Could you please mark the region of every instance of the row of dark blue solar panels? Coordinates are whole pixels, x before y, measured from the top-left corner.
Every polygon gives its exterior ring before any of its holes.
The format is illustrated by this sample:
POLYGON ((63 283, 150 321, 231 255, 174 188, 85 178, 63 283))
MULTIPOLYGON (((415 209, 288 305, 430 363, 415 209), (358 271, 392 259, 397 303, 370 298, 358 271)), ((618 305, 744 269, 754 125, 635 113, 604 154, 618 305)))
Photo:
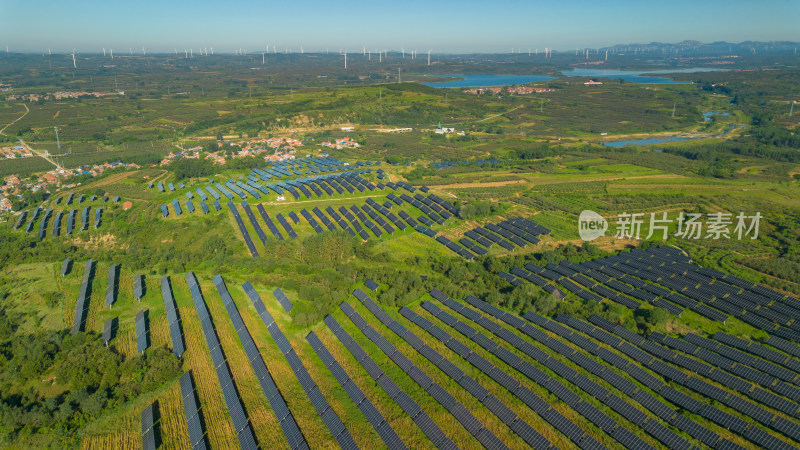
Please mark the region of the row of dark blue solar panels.
MULTIPOLYGON (((718 434, 697 423, 682 412, 686 403, 682 400, 676 400, 679 396, 693 402, 698 402, 676 391, 635 364, 560 324, 549 319, 530 312, 524 314, 527 320, 575 344, 580 350, 576 350, 563 344, 560 340, 549 336, 529 323, 522 320, 517 316, 494 307, 470 295, 466 302, 487 314, 508 324, 535 340, 564 356, 574 363, 603 379, 626 395, 629 400, 640 404, 647 411, 712 448, 729 448, 730 442, 721 438, 718 434), (615 373, 612 365, 649 387, 677 406, 673 407, 638 388, 631 382, 615 373), (599 357, 602 363, 597 362, 589 357, 584 351, 599 357)), ((612 400, 608 391, 593 389, 593 385, 577 381, 583 389, 592 388, 594 392, 606 396, 603 402, 623 415, 670 448, 690 448, 689 443, 662 426, 652 418, 641 417, 643 413, 630 410, 622 400, 612 400), (642 419, 648 419, 642 424, 642 419)), ((500 329, 508 342, 518 348, 531 345, 500 329)), ((622 341, 617 338, 602 341, 614 346, 622 341)), ((461 314, 469 317, 477 314, 472 310, 464 309, 461 314)), ((485 319, 479 319, 488 330, 493 325, 485 319)), ((581 331, 593 334, 585 327, 579 327, 581 331)), ((569 321, 572 326, 571 319, 564 316, 560 320, 569 321)), ((596 327, 577 321, 591 329, 596 327)))
POLYGON ((73 326, 71 334, 76 334, 81 331, 85 319, 87 295, 89 290, 89 285, 92 280, 93 260, 89 259, 86 264, 82 282, 79 293, 76 306, 73 326))
POLYGON ((39 225, 38 237, 40 240, 44 238, 46 233, 47 222, 52 213, 52 211, 49 207, 45 212, 40 220, 39 225))
POLYGON ((27 217, 29 211, 25 210, 20 213, 13 227, 14 230, 18 230, 27 217))
MULTIPOLYGON (((578 323, 594 336, 601 336, 605 341, 618 340, 620 350, 671 381, 737 411, 755 421, 749 422, 722 411, 714 406, 696 401, 684 401, 683 408, 714 422, 764 448, 774 448, 789 449, 796 447, 768 433, 756 425, 756 422, 774 430, 800 443, 800 426, 776 414, 771 410, 781 410, 782 406, 777 397, 760 388, 738 395, 719 388, 700 377, 706 377, 737 391, 743 386, 743 382, 732 375, 725 378, 725 372, 720 369, 707 371, 703 364, 681 355, 639 335, 595 315, 590 318, 590 324, 571 318, 558 316, 557 319, 571 325, 578 323), (683 368, 696 367, 701 371, 690 375, 677 369, 673 365, 683 368), (755 402, 765 405, 772 409, 766 409, 755 402)), ((667 399, 663 392, 665 388, 660 393, 667 399)))
POLYGON ((143 354, 149 346, 148 325, 148 319, 147 321, 148 310, 140 310, 136 316, 135 323, 137 346, 137 351, 139 354, 143 354))
POLYGON ((165 275, 160 279, 162 296, 165 304, 165 308, 172 344, 174 354, 180 359, 185 349, 185 344, 183 339, 179 316, 173 296, 169 277, 165 275))
POLYGON ((354 382, 313 331, 305 337, 308 342, 343 389, 348 395, 351 400, 359 409, 381 438, 388 449, 405 449, 409 448, 403 442, 391 426, 358 386, 354 382))
POLYGON ((686 334, 680 339, 653 332, 647 339, 650 341, 658 343, 695 357, 703 362, 698 362, 681 354, 676 357, 679 365, 692 365, 694 372, 717 381, 723 377, 727 386, 746 394, 772 408, 790 415, 798 415, 800 391, 796 386, 800 374, 716 341, 693 333, 686 334))
POLYGON ((41 213, 43 211, 41 207, 36 207, 38 208, 34 209, 30 219, 26 225, 25 230, 23 230, 27 233, 31 232, 33 228, 35 222, 38 217, 41 213))
POLYGON ((69 257, 66 257, 62 264, 62 268, 61 269, 60 274, 62 277, 66 276, 69 271, 70 270, 72 261, 69 257))
MULTIPOLYGON (((510 374, 495 366, 457 339, 429 320, 406 308, 401 308, 401 314, 416 324, 505 388, 521 400, 524 404, 582 448, 603 448, 581 428, 552 408, 548 403, 522 384, 510 374)), ((563 397, 571 399, 566 388, 561 389, 556 386, 557 382, 533 366, 510 352, 504 347, 495 343, 481 333, 447 313, 431 302, 423 302, 422 307, 436 318, 459 332, 473 342, 480 345, 520 373, 548 389, 554 388, 563 397)), ((521 436, 527 436, 527 440, 533 446, 543 447, 549 443, 526 429, 524 422, 515 423, 520 419, 507 419, 503 422, 508 423, 521 436)), ((591 408, 579 407, 579 411, 599 422, 602 416, 595 414, 591 408)), ((430 293, 441 302, 449 304, 451 300, 439 291, 435 290, 430 293)), ((472 395, 484 396, 486 391, 475 389, 481 385, 469 383, 464 386, 476 392, 472 395)), ((515 334, 504 332, 497 324, 492 329, 504 336, 518 338, 515 334)), ((610 425, 612 422, 605 421, 604 425, 610 425)))
MULTIPOLYGON (((354 294, 375 317, 451 378, 479 401, 513 431, 534 448, 551 448, 551 443, 476 380, 462 371, 452 362, 426 344, 411 331, 389 316, 370 298, 357 289, 354 294)), ((463 358, 522 400, 535 398, 534 394, 508 373, 493 365, 487 360, 459 342, 452 340, 450 348, 463 358)), ((432 324, 406 307, 399 310, 403 316, 419 325, 430 333, 432 324)), ((488 448, 493 448, 504 445, 499 440, 488 438, 482 442, 488 448)), ((537 412, 542 413, 550 407, 539 398, 537 404, 542 405, 537 412)), ((459 407, 447 408, 458 419, 462 414, 459 407)), ((452 339, 446 339, 449 343, 452 339)))
POLYGON ((144 294, 145 287, 145 283, 143 275, 141 273, 137 273, 134 277, 134 300, 140 301, 144 294))
MULTIPOLYGON (((421 407, 403 390, 392 380, 348 333, 340 325, 333 316, 327 315, 324 320, 330 330, 355 358, 366 372, 370 375, 377 384, 414 422, 423 432, 435 447, 441 449, 453 449, 457 447, 421 407)), ((344 302, 339 306, 344 313, 360 327, 367 324, 357 314, 348 303, 344 302)))
POLYGON ((691 262, 688 257, 675 248, 661 247, 643 251, 639 250, 586 262, 575 268, 589 273, 599 272, 615 279, 599 279, 605 284, 629 295, 667 309, 675 315, 683 311, 676 304, 693 310, 713 320, 726 321, 729 314, 766 331, 791 340, 800 339, 800 324, 796 323, 800 315, 800 300, 721 272, 701 267, 691 262))
MULTIPOLYGON (((713 448, 729 448, 730 442, 720 440, 718 435, 686 417, 681 416, 678 411, 640 390, 633 384, 572 348, 549 336, 516 317, 491 306, 471 296, 467 301, 474 306, 493 316, 502 320, 612 384, 632 400, 639 403, 658 417, 694 437, 713 448)), ((586 339, 576 335, 546 318, 528 312, 525 318, 569 340, 583 349, 598 356, 606 363, 611 363, 660 394, 683 410, 686 404, 683 398, 697 403, 696 401, 681 394, 645 372, 637 364, 631 364, 626 360, 586 339), (673 392, 681 396, 678 400, 673 392)), ((670 448, 690 448, 689 444, 651 418, 647 418, 644 414, 628 405, 620 399, 612 399, 605 390, 593 390, 606 396, 603 402, 637 425, 670 448)), ((593 385, 575 380, 577 385, 589 389, 593 385)), ((603 341, 615 347, 619 347, 620 340, 603 341)), ((466 309, 462 313, 469 318, 476 312, 466 309)), ((635 352, 627 351, 631 357, 636 357, 635 352)), ((553 363, 543 363, 552 369, 553 363)), ((488 329, 492 322, 488 322, 484 327, 488 329)), ((524 346, 531 346, 526 343, 519 343, 524 346)), ((623 345, 622 351, 627 352, 623 345)))
POLYGON ((111 317, 104 323, 102 335, 102 340, 105 346, 108 346, 110 341, 112 337, 112 333, 114 329, 117 318, 115 317, 111 317))
POLYGON ((63 213, 64 212, 61 211, 57 212, 54 218, 53 227, 53 236, 57 237, 60 233, 61 220, 62 218, 63 213))
POLYGON ((246 228, 244 223, 236 207, 232 201, 228 201, 227 205, 233 214, 238 226, 241 233, 250 252, 252 257, 259 257, 259 254, 253 242, 249 233, 246 228))
POLYGON ((95 210, 95 219, 94 226, 97 230, 101 224, 102 217, 103 211, 101 207, 97 207, 95 210))
POLYGON ((195 384, 192 377, 191 370, 184 373, 179 380, 181 391, 182 400, 188 432, 190 445, 193 450, 203 450, 207 448, 205 436, 205 430, 202 428, 204 423, 195 391, 195 384))
MULTIPOLYGON (((636 436, 629 430, 591 404, 582 399, 575 391, 603 399, 609 396, 609 392, 565 364, 560 363, 543 352, 491 320, 457 302, 435 288, 430 294, 453 311, 479 324, 496 336, 494 340, 456 318, 429 301, 422 304, 423 308, 439 320, 480 346, 570 406, 579 414, 628 448, 652 448, 648 444, 636 436), (540 362, 563 379, 569 381, 575 387, 569 388, 560 381, 520 358, 498 343, 504 341, 540 362)), ((409 311, 403 315, 419 317, 414 321, 443 341, 451 348, 517 396, 532 409, 576 444, 583 447, 600 445, 584 431, 570 420, 557 413, 542 399, 528 392, 519 382, 484 359, 479 357, 471 350, 435 325, 409 311)), ((622 401, 615 410, 625 409, 626 414, 639 411, 622 401)), ((619 400, 615 395, 609 398, 619 400)))
POLYGON ((245 413, 227 362, 205 302, 194 273, 190 272, 185 275, 193 298, 194 304, 200 320, 204 335, 219 382, 223 392, 224 399, 240 444, 242 449, 253 449, 257 448, 251 426, 245 413))
MULTIPOLYGON (((380 333, 366 323, 363 318, 346 301, 339 306, 342 310, 367 338, 375 344, 393 362, 426 392, 451 413, 456 420, 486 448, 509 448, 490 431, 460 402, 439 384, 435 382, 418 366, 392 344, 380 333)), ((385 325, 400 336, 408 340, 409 344, 425 356, 446 374, 457 379, 463 379, 464 373, 454 365, 437 354, 431 349, 427 351, 422 347, 427 347, 418 337, 390 317, 359 289, 352 293, 385 325)))
MULTIPOLYGON (((217 286, 220 291, 241 342, 273 411, 292 449, 307 449, 308 446, 296 422, 279 391, 242 319, 223 282, 217 286)), ((274 321, 267 311, 260 297, 249 281, 241 285, 253 303, 256 310, 264 322, 274 325, 274 321)))
POLYGON ((488 223, 483 227, 477 227, 466 232, 462 244, 479 254, 478 248, 489 248, 495 243, 507 250, 513 250, 515 246, 524 247, 530 244, 538 244, 541 240, 536 236, 549 234, 550 230, 524 218, 518 217, 495 224, 488 223), (472 242, 466 240, 465 238, 469 238, 472 242), (474 248, 470 248, 470 242, 474 248))
POLYGON ((150 404, 141 412, 141 430, 142 446, 143 450, 154 450, 157 448, 156 433, 156 428, 160 422, 160 418, 156 421, 156 415, 158 412, 157 401, 150 404))
POLYGON ((276 344, 295 375, 304 391, 327 427, 342 448, 351 449, 358 448, 353 440, 352 436, 337 414, 330 406, 319 388, 310 376, 306 368, 285 336, 278 326, 274 319, 264 306, 263 301, 249 282, 243 286, 267 328, 273 340, 276 344))
POLYGON ((112 307, 116 300, 116 293, 118 280, 118 276, 119 266, 113 263, 112 263, 109 268, 106 299, 106 304, 109 308, 112 307))

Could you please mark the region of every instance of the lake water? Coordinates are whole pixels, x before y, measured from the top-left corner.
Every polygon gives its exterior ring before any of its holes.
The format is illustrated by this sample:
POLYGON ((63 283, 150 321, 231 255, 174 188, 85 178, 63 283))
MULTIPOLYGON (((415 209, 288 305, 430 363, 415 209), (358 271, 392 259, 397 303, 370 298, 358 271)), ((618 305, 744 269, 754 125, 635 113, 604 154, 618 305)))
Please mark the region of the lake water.
POLYGON ((693 73, 719 71, 721 69, 699 68, 688 68, 686 69, 666 69, 650 71, 635 71, 615 70, 593 69, 574 69, 567 71, 561 71, 562 75, 572 77, 606 78, 617 79, 621 79, 627 82, 631 82, 643 84, 687 84, 684 82, 677 82, 670 78, 652 75, 657 74, 670 74, 693 73))
POLYGON ((462 88, 518 85, 551 80, 555 78, 549 76, 535 75, 506 75, 484 74, 482 75, 425 75, 429 77, 457 77, 462 79, 450 81, 442 82, 421 83, 427 86, 438 88, 462 88))
MULTIPOLYGON (((672 142, 685 141, 709 138, 723 136, 727 134, 738 127, 735 125, 730 125, 721 132, 713 135, 689 135, 671 136, 620 141, 602 142, 601 145, 605 146, 618 148, 630 145, 643 145, 660 144, 672 142)), ((704 118, 708 115, 713 115, 717 114, 724 115, 730 115, 727 113, 712 112, 703 113, 704 118)), ((740 125, 739 128, 745 128, 745 125, 740 125)))

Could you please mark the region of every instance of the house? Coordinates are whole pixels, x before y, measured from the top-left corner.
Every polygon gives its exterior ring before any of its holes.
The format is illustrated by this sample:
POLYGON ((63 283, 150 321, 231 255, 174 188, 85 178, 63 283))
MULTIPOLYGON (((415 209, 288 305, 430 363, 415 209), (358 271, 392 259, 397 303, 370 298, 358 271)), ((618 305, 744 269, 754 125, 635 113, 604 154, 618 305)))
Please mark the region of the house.
POLYGON ((341 131, 354 131, 354 127, 352 126, 343 126, 342 128, 341 126, 341 131))
POLYGON ((584 85, 601 85, 604 83, 593 80, 589 80, 585 82, 584 81, 584 85))

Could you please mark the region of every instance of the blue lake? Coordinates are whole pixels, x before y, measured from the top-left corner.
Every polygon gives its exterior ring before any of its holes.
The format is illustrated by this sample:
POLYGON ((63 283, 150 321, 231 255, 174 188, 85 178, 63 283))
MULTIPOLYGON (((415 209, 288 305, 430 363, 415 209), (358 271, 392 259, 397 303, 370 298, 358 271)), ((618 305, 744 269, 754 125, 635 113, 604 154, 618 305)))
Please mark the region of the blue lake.
POLYGON ((608 78, 615 79, 621 79, 627 82, 631 82, 643 84, 685 84, 685 82, 677 82, 670 78, 654 75, 707 72, 718 71, 721 69, 699 68, 689 68, 685 69, 666 69, 651 71, 635 71, 615 70, 593 69, 574 69, 567 71, 561 71, 562 75, 572 77, 608 78))
MULTIPOLYGON (((671 136, 620 141, 603 142, 600 144, 604 146, 617 148, 631 145, 643 145, 660 144, 672 142, 696 140, 722 136, 737 128, 735 125, 731 125, 719 133, 710 135, 689 135, 671 136)), ((740 125, 739 128, 745 128, 745 125, 740 125)))
POLYGON ((501 75, 485 74, 483 75, 425 75, 429 77, 457 77, 462 79, 457 80, 441 82, 421 83, 427 86, 438 88, 456 88, 479 87, 518 85, 535 82, 546 81, 554 79, 554 77, 537 75, 501 75))

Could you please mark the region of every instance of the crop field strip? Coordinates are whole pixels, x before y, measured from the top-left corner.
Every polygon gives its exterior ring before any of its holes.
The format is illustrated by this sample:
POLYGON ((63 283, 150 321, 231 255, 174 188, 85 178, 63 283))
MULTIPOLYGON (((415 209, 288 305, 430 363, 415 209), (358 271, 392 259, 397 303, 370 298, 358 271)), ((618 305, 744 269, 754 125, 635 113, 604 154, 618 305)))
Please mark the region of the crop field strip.
POLYGON ((401 352, 382 335, 366 323, 362 317, 347 302, 343 302, 339 307, 371 342, 377 345, 386 356, 406 373, 416 383, 439 403, 443 407, 479 442, 486 448, 508 448, 505 444, 497 438, 495 434, 490 431, 460 402, 454 398, 452 394, 435 382, 406 356, 401 352))
POLYGON ((250 288, 245 288, 258 313, 268 330, 273 340, 278 347, 308 397, 330 432, 342 448, 351 449, 358 447, 349 431, 337 414, 330 406, 317 385, 312 379, 309 373, 290 343, 286 338, 254 289, 250 288))

